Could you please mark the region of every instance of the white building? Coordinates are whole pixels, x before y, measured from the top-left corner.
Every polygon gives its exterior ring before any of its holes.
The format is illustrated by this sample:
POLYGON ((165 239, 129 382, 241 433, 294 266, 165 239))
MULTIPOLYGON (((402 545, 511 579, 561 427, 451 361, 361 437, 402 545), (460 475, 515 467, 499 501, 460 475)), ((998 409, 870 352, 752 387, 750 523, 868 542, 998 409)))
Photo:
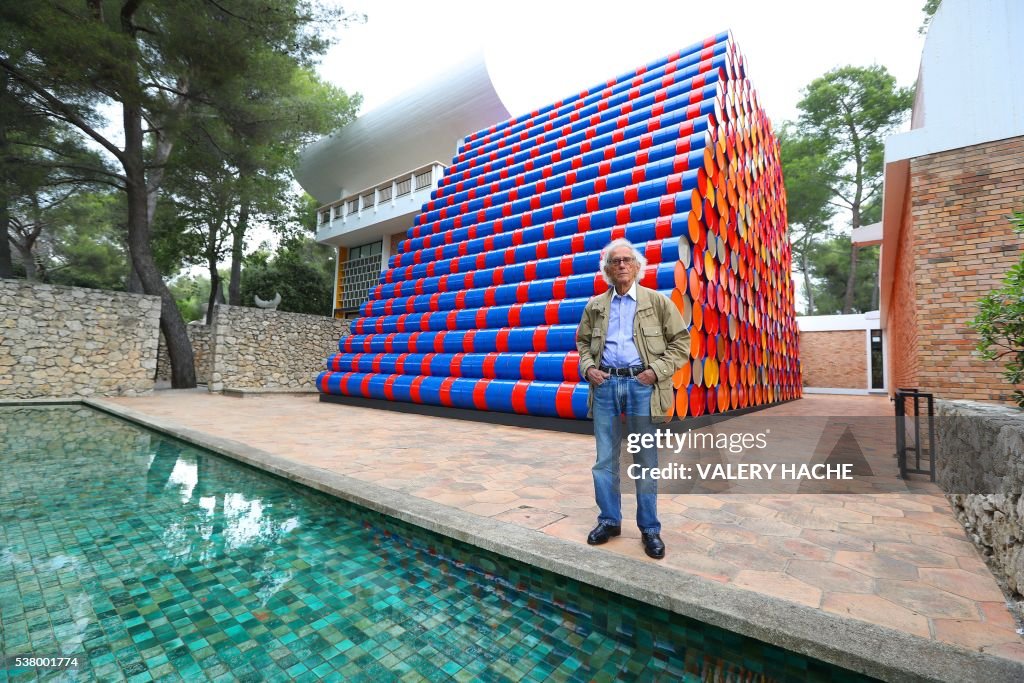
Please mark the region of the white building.
POLYGON ((316 241, 338 249, 335 295, 335 317, 354 317, 395 249, 413 223, 423 204, 428 201, 463 136, 510 117, 509 111, 497 93, 482 54, 475 55, 448 71, 361 117, 349 125, 304 149, 295 175, 300 183, 320 204, 316 241))

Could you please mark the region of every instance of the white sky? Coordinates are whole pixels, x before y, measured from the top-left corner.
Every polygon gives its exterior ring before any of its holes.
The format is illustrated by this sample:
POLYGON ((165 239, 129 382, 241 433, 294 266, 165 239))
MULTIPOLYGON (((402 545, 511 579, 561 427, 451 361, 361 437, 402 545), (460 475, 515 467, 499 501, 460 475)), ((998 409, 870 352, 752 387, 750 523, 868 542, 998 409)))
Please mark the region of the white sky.
POLYGON ((351 92, 364 94, 363 114, 483 47, 492 78, 514 116, 606 80, 729 28, 746 58, 749 76, 775 126, 796 117, 801 88, 836 66, 881 64, 890 69, 900 85, 911 85, 916 78, 924 38, 916 32, 923 18, 923 0, 761 0, 678 1, 634 0, 628 5, 620 0, 520 0, 498 3, 461 0, 352 0, 341 3, 347 11, 366 13, 368 22, 339 31, 339 40, 319 69, 325 78, 351 92))

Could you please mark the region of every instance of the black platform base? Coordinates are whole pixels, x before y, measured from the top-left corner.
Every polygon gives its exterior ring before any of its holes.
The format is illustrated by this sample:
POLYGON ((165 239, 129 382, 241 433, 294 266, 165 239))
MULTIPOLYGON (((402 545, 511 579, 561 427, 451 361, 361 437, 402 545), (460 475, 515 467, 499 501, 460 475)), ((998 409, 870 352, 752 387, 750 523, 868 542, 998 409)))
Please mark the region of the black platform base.
MULTIPOLYGON (((591 419, 582 420, 542 417, 509 413, 471 410, 467 409, 406 402, 326 394, 320 394, 320 401, 352 406, 437 417, 561 432, 594 435, 593 424, 591 419)), ((791 399, 775 403, 733 410, 728 412, 683 419, 674 418, 668 423, 655 423, 658 428, 679 432, 690 429, 698 429, 795 400, 791 399)))
POLYGON ((325 394, 320 394, 320 401, 396 412, 503 425, 570 433, 594 435, 592 420, 577 420, 488 411, 481 411, 416 403, 325 394))

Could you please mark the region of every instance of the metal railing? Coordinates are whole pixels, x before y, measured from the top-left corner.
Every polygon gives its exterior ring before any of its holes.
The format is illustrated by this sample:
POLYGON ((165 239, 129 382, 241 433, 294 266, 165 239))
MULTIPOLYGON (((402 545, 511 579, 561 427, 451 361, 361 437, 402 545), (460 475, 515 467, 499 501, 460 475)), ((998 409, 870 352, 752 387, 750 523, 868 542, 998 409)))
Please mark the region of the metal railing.
POLYGON ((430 164, 393 178, 368 189, 318 208, 318 221, 321 226, 337 219, 344 219, 349 216, 395 201, 399 198, 431 187, 441 176, 446 166, 436 161, 430 164))
POLYGON ((919 391, 915 388, 898 388, 895 392, 896 437, 897 455, 900 477, 905 480, 908 474, 928 474, 932 482, 936 481, 934 402, 933 394, 919 391), (927 443, 922 442, 926 433, 927 443), (926 420, 926 425, 922 426, 922 419, 926 420), (922 407, 927 411, 923 414, 922 407))
POLYGON ((415 179, 416 191, 430 186, 432 182, 432 177, 431 168, 426 171, 415 175, 415 179))

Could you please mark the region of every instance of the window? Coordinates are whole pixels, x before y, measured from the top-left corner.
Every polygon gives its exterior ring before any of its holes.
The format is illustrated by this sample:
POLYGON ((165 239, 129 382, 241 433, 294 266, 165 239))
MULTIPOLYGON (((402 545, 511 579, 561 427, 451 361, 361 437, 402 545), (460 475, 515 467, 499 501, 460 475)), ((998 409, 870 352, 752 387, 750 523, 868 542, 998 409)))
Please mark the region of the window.
POLYGON ((349 249, 342 277, 342 294, 341 309, 345 311, 351 311, 358 308, 367 300, 369 290, 379 282, 379 277, 382 267, 382 241, 355 247, 349 249))
POLYGON ((885 389, 883 372, 884 366, 882 338, 881 330, 872 330, 870 334, 871 374, 871 389, 885 389))

